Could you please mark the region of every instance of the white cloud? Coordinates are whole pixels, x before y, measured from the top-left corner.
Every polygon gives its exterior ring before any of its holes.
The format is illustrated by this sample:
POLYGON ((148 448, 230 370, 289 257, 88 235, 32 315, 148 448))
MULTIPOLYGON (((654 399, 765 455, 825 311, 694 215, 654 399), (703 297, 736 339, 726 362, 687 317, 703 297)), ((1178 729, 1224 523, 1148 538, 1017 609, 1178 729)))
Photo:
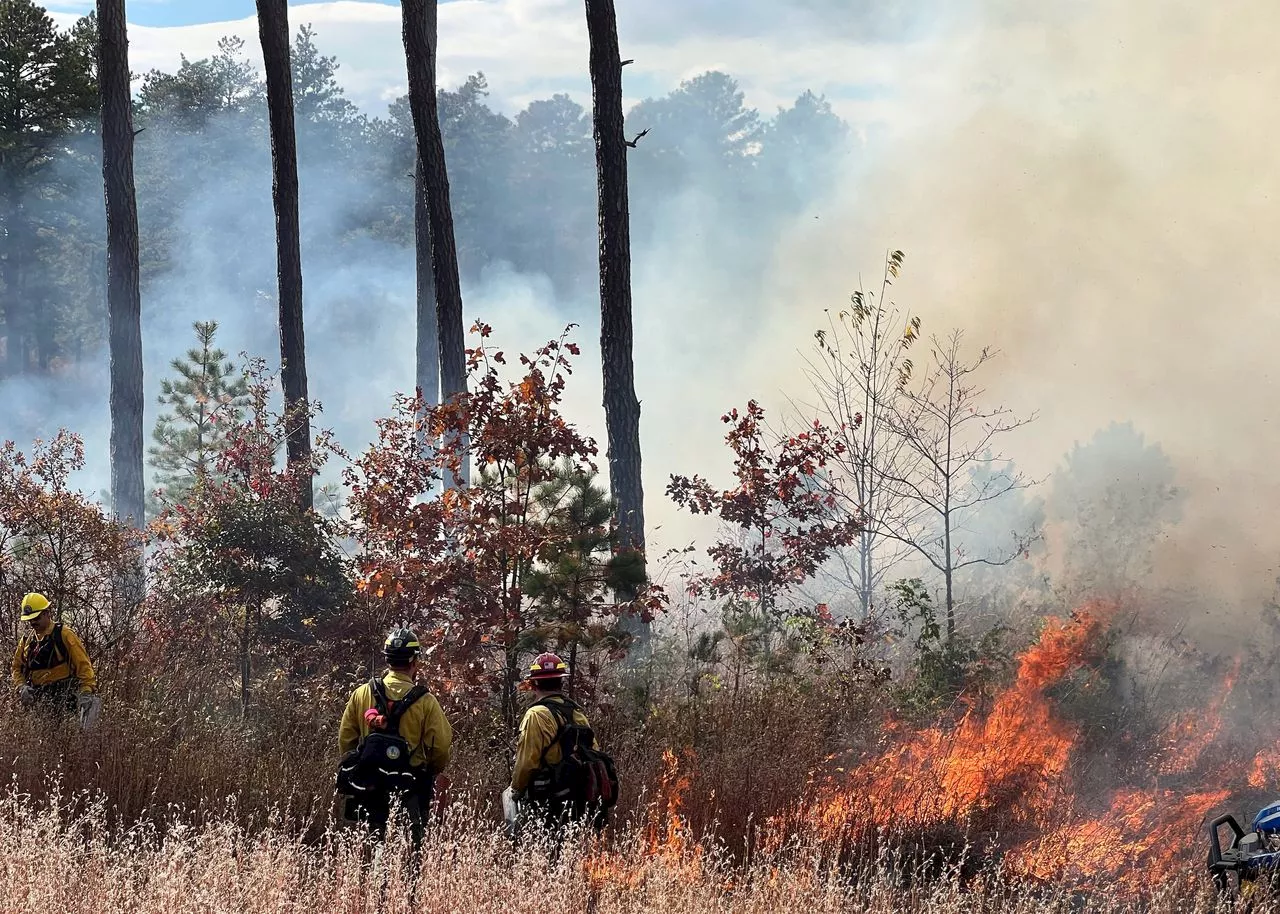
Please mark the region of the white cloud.
MULTIPOLYGON (((884 104, 837 98, 840 89, 862 84, 881 85, 898 81, 925 45, 857 43, 805 10, 820 0, 793 0, 789 3, 752 4, 740 9, 724 0, 701 0, 688 26, 681 20, 682 0, 651 0, 622 10, 619 28, 624 54, 637 62, 626 70, 631 101, 670 90, 684 77, 721 67, 740 79, 750 102, 768 113, 808 89, 829 92, 847 118, 882 117, 890 113, 884 104), (734 25, 723 38, 708 27, 713 15, 734 25)), ((458 85, 470 74, 482 70, 488 77, 496 105, 510 112, 559 90, 569 92, 581 101, 589 100, 588 47, 582 4, 576 0, 457 0, 440 6, 440 83, 458 85)), ((355 0, 292 4, 290 25, 313 24, 321 51, 339 58, 341 81, 353 101, 373 113, 382 113, 388 100, 404 92, 405 80, 398 7, 355 0)), ((194 59, 212 54, 220 37, 231 33, 243 37, 252 55, 258 56, 256 20, 250 19, 180 27, 131 27, 131 67, 135 72, 178 67, 180 53, 194 59)), ((63 24, 74 19, 67 13, 58 17, 63 24)))

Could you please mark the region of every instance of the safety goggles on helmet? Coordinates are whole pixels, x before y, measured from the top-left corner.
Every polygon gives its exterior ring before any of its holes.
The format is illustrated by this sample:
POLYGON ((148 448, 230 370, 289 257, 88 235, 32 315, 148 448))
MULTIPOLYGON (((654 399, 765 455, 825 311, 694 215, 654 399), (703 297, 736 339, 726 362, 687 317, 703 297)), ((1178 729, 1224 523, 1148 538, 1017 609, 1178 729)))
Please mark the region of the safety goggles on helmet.
POLYGON ((50 601, 42 594, 33 592, 25 595, 21 604, 21 614, 20 618, 22 622, 32 621, 50 608, 50 601))
POLYGON ((532 663, 527 674, 527 679, 534 681, 540 680, 557 679, 565 677, 569 674, 569 666, 557 654, 547 652, 539 655, 532 663))
POLYGON ((411 661, 420 654, 421 647, 417 634, 406 628, 399 628, 393 630, 388 634, 383 647, 384 657, 389 661, 411 661))

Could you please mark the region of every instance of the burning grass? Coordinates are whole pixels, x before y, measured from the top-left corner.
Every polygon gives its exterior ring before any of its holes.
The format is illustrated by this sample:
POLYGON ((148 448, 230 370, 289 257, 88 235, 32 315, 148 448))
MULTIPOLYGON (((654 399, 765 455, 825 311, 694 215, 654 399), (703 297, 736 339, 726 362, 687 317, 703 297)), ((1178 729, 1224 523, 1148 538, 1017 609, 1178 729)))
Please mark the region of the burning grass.
POLYGON ((76 914, 242 914, 408 912, 463 914, 519 910, 688 914, 803 910, 808 914, 907 912, 1115 912, 1163 911, 1210 912, 1219 909, 1210 895, 1154 885, 1140 899, 1086 898, 1060 890, 1039 890, 1008 879, 990 867, 969 878, 953 866, 924 881, 886 857, 850 871, 833 868, 821 848, 798 844, 742 864, 699 844, 666 845, 656 854, 644 829, 628 829, 617 835, 608 854, 583 843, 573 843, 555 863, 536 845, 515 852, 503 837, 463 816, 445 820, 431 836, 421 858, 415 883, 406 842, 395 836, 380 853, 370 855, 351 832, 329 832, 309 842, 273 827, 251 832, 229 822, 210 821, 198 827, 171 822, 163 833, 152 827, 111 827, 100 808, 69 816, 56 806, 13 793, 0 800, 0 841, 10 851, 0 857, 0 911, 61 910, 76 914))
POLYGON ((644 718, 600 714, 605 743, 617 751, 627 802, 606 844, 573 850, 554 865, 536 851, 514 852, 496 832, 489 798, 504 774, 494 752, 477 758, 478 735, 463 731, 446 821, 428 847, 417 888, 409 888, 404 847, 397 846, 367 867, 352 837, 328 826, 332 718, 326 708, 284 704, 291 716, 266 716, 237 728, 166 701, 161 715, 124 703, 91 735, 46 732, 25 715, 0 716, 11 738, 0 760, 13 786, 0 800, 0 840, 9 848, 42 848, 35 856, 12 855, 0 865, 0 911, 31 909, 59 895, 58 885, 83 885, 67 910, 114 911, 482 911, 544 906, 550 910, 702 912, 763 911, 1076 911, 1215 910, 1204 870, 1206 821, 1222 810, 1247 815, 1280 789, 1280 749, 1235 722, 1261 673, 1224 664, 1200 707, 1180 697, 1143 728, 1091 717, 1099 703, 1079 704, 1106 666, 1109 617, 1105 607, 1088 607, 1063 620, 1047 620, 1038 638, 1020 653, 1002 689, 968 697, 933 721, 885 718, 869 702, 856 715, 819 689, 773 686, 689 705, 667 699, 644 718), (48 789, 47 772, 58 769, 66 795, 48 789))
MULTIPOLYGON (((1106 625, 1106 607, 1089 607, 1063 621, 1049 619, 1039 639, 1019 655, 1015 678, 985 709, 970 705, 948 721, 917 729, 891 720, 882 747, 859 761, 846 776, 826 778, 812 800, 801 805, 794 821, 776 823, 786 831, 794 829, 854 859, 885 841, 941 853, 952 858, 972 839, 979 850, 977 863, 998 860, 1003 872, 1026 883, 1106 891, 1137 898, 1153 881, 1181 886, 1190 893, 1203 881, 1207 821, 1222 810, 1253 811, 1257 791, 1277 788, 1275 746, 1266 746, 1244 753, 1225 736, 1224 707, 1232 696, 1240 667, 1236 663, 1206 706, 1177 713, 1145 750, 1126 765, 1113 765, 1109 784, 1101 788, 1089 781, 1090 767, 1112 749, 1086 746, 1085 727, 1062 712, 1058 699, 1072 676, 1097 669, 1106 625)), ((1113 744, 1129 736, 1117 732, 1113 744)))

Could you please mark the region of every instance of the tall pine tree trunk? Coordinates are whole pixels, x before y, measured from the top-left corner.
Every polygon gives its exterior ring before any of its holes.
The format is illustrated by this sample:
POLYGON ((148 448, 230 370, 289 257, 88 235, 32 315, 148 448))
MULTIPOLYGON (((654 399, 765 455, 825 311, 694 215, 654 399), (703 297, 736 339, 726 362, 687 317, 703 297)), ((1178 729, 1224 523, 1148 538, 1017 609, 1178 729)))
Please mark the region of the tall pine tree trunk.
MULTIPOLYGON (((422 246, 429 248, 435 298, 440 368, 440 396, 443 401, 466 392, 465 335, 458 263, 446 163, 438 116, 435 60, 436 0, 402 0, 402 30, 407 66, 410 107, 416 135, 419 185, 417 205, 425 207, 426 219, 416 218, 419 276, 423 265, 422 246)), ((467 484, 469 479, 469 461, 463 454, 461 480, 446 480, 446 485, 467 484)))
MULTIPOLYGON (((286 442, 289 465, 309 462, 311 449, 303 315, 303 296, 300 242, 299 192, 287 5, 287 0, 257 0, 257 6, 266 82, 273 164, 273 197, 276 219, 280 343, 285 407, 292 415, 286 442)), ((303 507, 310 508, 313 503, 313 487, 309 476, 301 492, 303 507)))
POLYGON ((111 496, 115 514, 140 528, 144 522, 144 404, 140 296, 138 223, 134 176, 134 146, 125 8, 125 0, 97 0, 99 38, 99 78, 101 101, 104 181, 107 233, 107 295, 109 316, 111 449, 111 496))
POLYGON ((590 48, 590 73, 593 90, 593 119, 597 161, 601 316, 601 349, 611 491, 617 504, 621 546, 643 551, 645 542, 640 440, 639 435, 640 409, 634 386, 632 309, 627 159, 622 100, 622 70, 613 0, 586 0, 585 6, 590 48))
POLYGON ((415 202, 414 220, 416 247, 415 251, 417 292, 416 297, 416 360, 415 383, 426 407, 440 403, 440 339, 436 310, 437 306, 430 246, 430 221, 422 163, 419 158, 414 180, 415 202))
MULTIPOLYGON (((415 158, 414 190, 415 194, 414 219, 416 266, 416 325, 417 329, 415 382, 427 406, 440 403, 440 340, 436 309, 437 305, 431 248, 431 230, 425 170, 418 143, 419 154, 415 158)), ((437 10, 434 2, 428 2, 423 12, 426 23, 426 41, 433 50, 437 45, 437 10)), ((408 60, 408 43, 405 54, 408 60)))

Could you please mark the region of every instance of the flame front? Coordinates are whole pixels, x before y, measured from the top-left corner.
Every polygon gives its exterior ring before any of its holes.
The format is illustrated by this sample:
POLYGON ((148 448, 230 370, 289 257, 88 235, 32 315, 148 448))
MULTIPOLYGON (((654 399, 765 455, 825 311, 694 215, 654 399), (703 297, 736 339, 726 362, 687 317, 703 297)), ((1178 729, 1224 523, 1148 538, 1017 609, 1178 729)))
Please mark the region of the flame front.
MULTIPOLYGON (((1174 716, 1155 736, 1135 743, 1124 733, 1107 734, 1102 746, 1059 708, 1059 697, 1091 682, 1104 653, 1110 607, 1093 604, 1063 620, 1049 619, 1039 639, 1018 656, 1013 682, 984 703, 969 697, 945 721, 921 728, 896 719, 885 726, 879 746, 850 767, 819 781, 791 814, 772 818, 759 835, 761 848, 776 849, 797 833, 837 856, 890 846, 951 853, 966 846, 994 856, 1011 877, 1132 895, 1154 885, 1202 879, 1207 818, 1226 809, 1240 812, 1263 791, 1280 791, 1280 744, 1240 753, 1225 736, 1224 711, 1241 668, 1237 662, 1207 706, 1174 716), (1126 754, 1124 765, 1112 758, 1115 746, 1149 748, 1126 754)), ((695 884, 710 874, 701 840, 690 834, 684 811, 685 796, 696 789, 690 770, 673 751, 663 752, 660 787, 642 823, 638 859, 598 848, 582 861, 592 886, 637 887, 649 877, 652 863, 695 884)))
POLYGON ((1033 823, 1050 811, 1058 800, 1077 735, 1076 728, 1055 716, 1044 691, 1083 663, 1102 625, 1094 616, 1082 612, 1066 624, 1052 619, 1039 642, 1020 658, 1015 682, 998 696, 989 714, 970 709, 951 727, 940 726, 913 731, 896 722, 885 729, 889 744, 880 755, 854 768, 849 782, 828 785, 809 813, 809 822, 823 835, 870 825, 880 830, 899 828, 927 828, 945 824, 967 826, 986 814, 1007 812, 1015 823, 1033 823))
MULTIPOLYGON (((656 798, 649 805, 643 827, 642 858, 650 865, 661 864, 668 876, 673 873, 692 884, 700 882, 704 876, 702 844, 690 836, 682 811, 685 796, 691 785, 691 775, 681 771, 679 759, 671 749, 664 749, 662 756, 663 769, 656 798)), ((634 888, 646 879, 646 868, 620 854, 599 847, 584 857, 582 865, 591 885, 596 889, 609 885, 634 888)))
POLYGON ((887 727, 884 746, 839 781, 827 781, 801 815, 801 827, 822 840, 848 843, 886 837, 927 849, 949 836, 982 839, 999 851, 1007 871, 1024 878, 1109 886, 1132 892, 1150 883, 1203 874, 1203 829, 1208 817, 1235 799, 1232 787, 1280 787, 1280 746, 1262 752, 1245 764, 1230 764, 1222 751, 1222 712, 1240 667, 1230 672, 1210 707, 1174 719, 1166 728, 1144 770, 1110 791, 1087 787, 1088 767, 1081 745, 1081 728, 1059 714, 1050 692, 1099 658, 1107 607, 1089 607, 1064 622, 1050 620, 1038 642, 1018 656, 1015 680, 984 710, 970 706, 953 722, 917 730, 896 722, 887 727))

